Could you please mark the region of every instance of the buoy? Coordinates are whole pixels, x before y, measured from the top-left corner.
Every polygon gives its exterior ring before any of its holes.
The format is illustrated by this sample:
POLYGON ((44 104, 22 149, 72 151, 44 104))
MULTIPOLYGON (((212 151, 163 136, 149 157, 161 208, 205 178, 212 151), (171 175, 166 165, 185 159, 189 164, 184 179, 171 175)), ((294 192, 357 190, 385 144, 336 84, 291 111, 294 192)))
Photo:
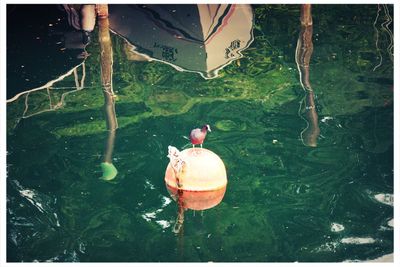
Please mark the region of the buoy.
POLYGON ((203 148, 192 148, 181 151, 169 145, 169 151, 168 156, 170 160, 165 173, 165 180, 167 188, 174 200, 180 203, 185 209, 202 210, 211 208, 219 204, 222 200, 226 190, 227 180, 225 165, 219 156, 210 150, 203 148))

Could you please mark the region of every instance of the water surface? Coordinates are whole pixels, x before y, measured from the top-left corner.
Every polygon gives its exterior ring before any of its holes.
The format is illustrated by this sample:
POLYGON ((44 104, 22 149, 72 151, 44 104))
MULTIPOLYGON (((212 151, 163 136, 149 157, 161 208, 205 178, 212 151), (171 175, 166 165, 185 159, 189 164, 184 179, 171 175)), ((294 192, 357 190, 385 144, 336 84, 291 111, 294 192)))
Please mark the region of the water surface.
POLYGON ((307 127, 302 106, 304 96, 294 58, 299 28, 299 6, 275 5, 254 6, 254 42, 243 53, 244 57, 220 70, 218 78, 206 80, 196 73, 180 72, 161 62, 140 62, 127 60, 124 39, 113 34, 112 39, 114 54, 113 77, 118 125, 112 158, 119 174, 111 181, 102 181, 100 164, 108 135, 103 108, 104 101, 100 78, 99 45, 96 39, 86 48, 91 55, 77 69, 77 78, 80 83, 85 72, 84 87, 77 90, 74 74, 70 75, 50 88, 25 95, 7 105, 7 260, 13 262, 52 261, 173 262, 177 261, 206 262, 210 261, 273 262, 313 261, 330 262, 373 259, 393 251, 393 68, 390 53, 390 36, 382 26, 388 20, 383 6, 371 5, 317 5, 313 6, 314 32, 314 51, 311 64, 310 79, 317 97, 320 133, 317 147, 308 147, 302 142, 300 133, 307 127), (172 230, 177 214, 177 206, 168 193, 164 183, 164 174, 168 161, 168 144, 180 149, 188 145, 187 136, 190 130, 209 122, 213 131, 208 135, 204 146, 218 154, 224 161, 228 176, 228 187, 223 201, 216 207, 203 211, 185 211, 184 231, 177 236, 172 230), (374 29, 374 20, 379 10, 378 19, 374 29))

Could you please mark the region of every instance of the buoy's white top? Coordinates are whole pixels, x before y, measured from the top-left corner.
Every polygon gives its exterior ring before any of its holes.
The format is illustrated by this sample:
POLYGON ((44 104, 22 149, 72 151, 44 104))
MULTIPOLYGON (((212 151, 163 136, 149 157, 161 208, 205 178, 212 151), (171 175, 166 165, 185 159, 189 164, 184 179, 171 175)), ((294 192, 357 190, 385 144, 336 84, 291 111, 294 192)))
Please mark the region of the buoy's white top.
POLYGON ((175 188, 178 188, 178 178, 179 180, 180 189, 194 191, 210 191, 219 189, 227 185, 227 179, 226 170, 223 162, 219 156, 210 150, 203 148, 192 148, 181 151, 177 150, 175 147, 169 146, 169 155, 170 161, 165 174, 165 180, 168 185, 175 188))

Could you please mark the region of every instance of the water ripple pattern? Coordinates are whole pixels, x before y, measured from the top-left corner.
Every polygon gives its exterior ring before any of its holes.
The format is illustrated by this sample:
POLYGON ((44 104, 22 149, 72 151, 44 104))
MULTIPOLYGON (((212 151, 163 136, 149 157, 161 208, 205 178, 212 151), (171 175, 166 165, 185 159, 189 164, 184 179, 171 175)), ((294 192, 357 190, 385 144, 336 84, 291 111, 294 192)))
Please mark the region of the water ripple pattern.
MULTIPOLYGON (((218 78, 205 80, 200 75, 178 71, 161 62, 133 61, 127 58, 124 40, 115 35, 111 36, 113 46, 113 87, 116 95, 115 110, 118 124, 110 158, 118 174, 111 180, 101 180, 103 155, 109 134, 103 111, 104 100, 100 81, 99 45, 96 32, 87 50, 91 55, 84 61, 86 75, 83 83, 79 72, 53 84, 55 90, 38 90, 7 104, 7 260, 11 262, 334 262, 371 260, 393 252, 394 200, 393 175, 393 63, 382 50, 382 64, 373 71, 380 60, 377 56, 375 30, 372 23, 377 14, 377 5, 313 5, 314 50, 310 68, 310 79, 316 96, 320 131, 316 148, 304 146, 300 135, 306 125, 297 113, 303 93, 293 61, 299 27, 299 5, 254 5, 254 40, 240 59, 220 70, 218 78), (190 130, 209 123, 211 129, 202 146, 214 152, 224 161, 229 181, 222 202, 213 208, 202 211, 184 210, 183 232, 173 233, 178 213, 178 205, 167 189, 164 180, 169 145, 181 149, 191 146, 188 139, 190 130), (74 88, 78 76, 84 88, 74 88)), ((391 52, 392 5, 384 5, 375 24, 379 31, 379 51, 386 48, 391 52)))

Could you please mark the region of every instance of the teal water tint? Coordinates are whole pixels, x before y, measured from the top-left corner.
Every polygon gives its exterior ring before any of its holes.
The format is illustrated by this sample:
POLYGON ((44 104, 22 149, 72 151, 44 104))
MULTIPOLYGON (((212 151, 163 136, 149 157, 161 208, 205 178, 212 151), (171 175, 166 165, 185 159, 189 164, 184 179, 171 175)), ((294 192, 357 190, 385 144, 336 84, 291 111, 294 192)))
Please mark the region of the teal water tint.
POLYGON ((88 47, 91 56, 85 61, 86 75, 84 89, 72 92, 69 88, 76 83, 72 75, 56 84, 52 90, 32 93, 7 105, 7 172, 7 261, 81 261, 146 262, 150 261, 231 262, 278 262, 309 261, 330 262, 373 259, 393 251, 393 229, 389 221, 393 219, 393 64, 386 48, 390 47, 390 38, 381 26, 385 19, 383 5, 377 23, 379 45, 377 51, 374 24, 378 6, 374 5, 317 5, 313 7, 314 29, 314 51, 311 64, 311 82, 316 94, 321 135, 316 148, 307 147, 301 142, 300 133, 306 126, 300 104, 304 95, 299 82, 294 56, 299 29, 299 6, 276 5, 254 6, 255 20, 254 41, 238 64, 234 62, 221 70, 219 79, 205 80, 195 73, 178 72, 171 67, 158 62, 133 62, 126 59, 123 40, 114 35, 114 89, 117 95, 116 110, 119 126, 116 135, 113 163, 118 170, 117 178, 103 182, 100 164, 107 134, 102 107, 104 102, 100 80, 99 45, 95 42, 88 47), (213 131, 208 135, 204 146, 218 154, 223 160, 227 169, 228 185, 224 199, 217 207, 203 211, 185 211, 184 232, 178 236, 172 232, 177 214, 177 205, 168 194, 164 182, 168 145, 183 148, 189 141, 185 139, 190 129, 209 123, 213 131), (64 106, 53 111, 38 113, 49 107, 49 94, 55 104, 66 91, 64 106), (382 64, 373 71, 380 61, 382 55, 382 64))

